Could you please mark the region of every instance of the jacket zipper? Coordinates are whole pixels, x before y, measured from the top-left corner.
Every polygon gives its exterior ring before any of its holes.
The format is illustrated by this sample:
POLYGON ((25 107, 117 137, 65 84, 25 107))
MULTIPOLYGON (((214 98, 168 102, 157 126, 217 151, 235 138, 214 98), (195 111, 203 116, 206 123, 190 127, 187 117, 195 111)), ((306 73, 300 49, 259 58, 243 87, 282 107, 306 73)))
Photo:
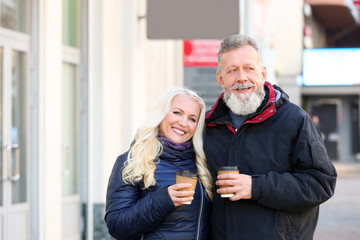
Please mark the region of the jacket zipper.
POLYGON ((198 222, 198 226, 196 240, 199 240, 200 230, 201 221, 203 210, 203 204, 204 200, 203 197, 204 199, 203 189, 200 181, 199 180, 200 184, 201 198, 200 212, 198 222))

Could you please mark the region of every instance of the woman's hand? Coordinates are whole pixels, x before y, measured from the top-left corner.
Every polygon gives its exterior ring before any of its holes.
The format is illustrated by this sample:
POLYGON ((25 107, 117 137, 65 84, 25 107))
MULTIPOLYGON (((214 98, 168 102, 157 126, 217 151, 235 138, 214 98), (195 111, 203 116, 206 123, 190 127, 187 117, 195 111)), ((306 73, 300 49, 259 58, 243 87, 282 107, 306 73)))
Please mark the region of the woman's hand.
POLYGON ((175 206, 179 206, 182 205, 186 202, 191 202, 193 199, 194 191, 182 190, 181 189, 192 187, 190 183, 178 183, 180 184, 175 184, 168 187, 168 191, 169 195, 173 202, 175 206))

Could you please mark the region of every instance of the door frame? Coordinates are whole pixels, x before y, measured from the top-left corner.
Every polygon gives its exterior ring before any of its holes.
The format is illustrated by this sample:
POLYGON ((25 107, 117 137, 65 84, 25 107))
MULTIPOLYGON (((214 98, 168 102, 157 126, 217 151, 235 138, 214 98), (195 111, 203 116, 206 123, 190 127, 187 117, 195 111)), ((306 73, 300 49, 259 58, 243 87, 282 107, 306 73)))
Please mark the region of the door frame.
MULTIPOLYGON (((6 160, 8 154, 6 148, 7 145, 11 144, 11 117, 4 117, 7 115, 11 115, 11 108, 12 104, 11 99, 11 87, 12 75, 11 71, 12 67, 12 51, 22 52, 26 54, 26 58, 27 66, 25 70, 26 79, 25 88, 26 96, 24 96, 25 100, 25 111, 26 116, 29 116, 29 96, 28 87, 30 76, 30 71, 29 67, 30 61, 30 36, 27 34, 0 27, 0 45, 3 49, 3 74, 2 78, 3 82, 3 97, 2 101, 3 105, 3 141, 2 152, 4 167, 3 175, 4 173, 5 175, 9 164, 6 160)), ((24 236, 29 236, 30 228, 29 220, 30 208, 30 176, 29 168, 30 164, 29 151, 30 147, 29 146, 29 121, 27 120, 25 124, 26 127, 25 132, 26 139, 23 140, 26 142, 25 156, 24 156, 26 164, 26 190, 27 188, 26 202, 14 205, 11 204, 11 197, 5 197, 5 195, 11 195, 11 182, 7 181, 4 181, 3 189, 4 195, 4 200, 2 209, 0 213, 4 216, 3 220, 4 224, 3 232, 4 236, 1 236, 5 239, 9 239, 9 231, 11 231, 11 226, 9 218, 13 217, 12 212, 23 211, 27 211, 25 222, 27 230, 24 236)))
POLYGON ((340 98, 336 98, 332 97, 333 98, 321 98, 313 99, 308 103, 309 105, 308 109, 310 109, 310 112, 313 112, 313 106, 320 105, 331 104, 336 106, 336 118, 335 120, 336 122, 337 136, 331 136, 337 138, 337 143, 336 147, 337 155, 337 159, 331 159, 335 161, 341 160, 340 159, 342 155, 341 145, 341 141, 342 141, 340 136, 341 134, 341 130, 339 126, 341 122, 341 117, 342 101, 340 98))

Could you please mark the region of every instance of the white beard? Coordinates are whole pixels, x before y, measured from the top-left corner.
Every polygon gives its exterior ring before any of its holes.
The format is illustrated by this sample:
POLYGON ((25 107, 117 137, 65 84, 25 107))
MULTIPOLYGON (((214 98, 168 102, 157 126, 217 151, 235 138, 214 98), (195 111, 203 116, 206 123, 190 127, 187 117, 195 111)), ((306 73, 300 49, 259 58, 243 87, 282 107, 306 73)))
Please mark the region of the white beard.
POLYGON ((254 92, 250 93, 240 94, 238 98, 234 93, 225 90, 224 99, 226 105, 230 108, 233 113, 240 115, 248 115, 255 112, 257 109, 261 104, 265 96, 265 92, 263 87, 261 87, 260 90, 255 90, 254 92))

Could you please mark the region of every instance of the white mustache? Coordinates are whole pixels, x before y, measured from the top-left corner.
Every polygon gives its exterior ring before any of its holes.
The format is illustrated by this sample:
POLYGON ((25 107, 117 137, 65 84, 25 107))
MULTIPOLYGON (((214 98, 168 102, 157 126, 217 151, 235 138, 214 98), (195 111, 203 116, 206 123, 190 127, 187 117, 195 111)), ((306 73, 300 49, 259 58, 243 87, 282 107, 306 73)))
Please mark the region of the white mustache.
POLYGON ((229 89, 234 90, 240 90, 249 88, 255 86, 255 84, 249 83, 239 83, 237 84, 236 84, 229 89))

